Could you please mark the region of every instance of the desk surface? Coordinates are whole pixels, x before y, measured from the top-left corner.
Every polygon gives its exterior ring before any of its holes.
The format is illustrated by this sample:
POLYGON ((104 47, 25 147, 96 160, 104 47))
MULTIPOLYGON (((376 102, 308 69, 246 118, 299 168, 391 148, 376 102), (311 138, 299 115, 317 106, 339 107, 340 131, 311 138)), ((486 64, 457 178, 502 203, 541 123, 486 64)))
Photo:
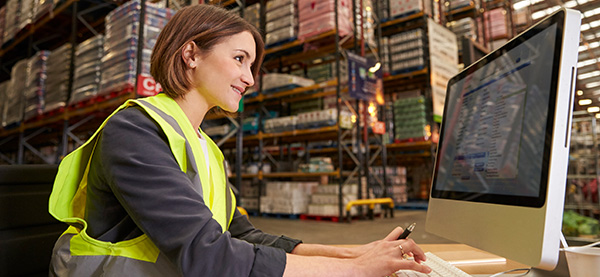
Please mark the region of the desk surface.
MULTIPOLYGON (((418 244, 425 252, 431 252, 447 261, 452 261, 454 255, 458 259, 462 259, 461 252, 477 259, 478 256, 485 258, 494 256, 499 258, 499 257, 478 249, 462 244, 418 244)), ((456 265, 459 268, 467 273, 472 275, 477 274, 492 274, 513 269, 525 268, 529 268, 529 266, 506 259, 506 262, 494 263, 479 263, 456 265)))

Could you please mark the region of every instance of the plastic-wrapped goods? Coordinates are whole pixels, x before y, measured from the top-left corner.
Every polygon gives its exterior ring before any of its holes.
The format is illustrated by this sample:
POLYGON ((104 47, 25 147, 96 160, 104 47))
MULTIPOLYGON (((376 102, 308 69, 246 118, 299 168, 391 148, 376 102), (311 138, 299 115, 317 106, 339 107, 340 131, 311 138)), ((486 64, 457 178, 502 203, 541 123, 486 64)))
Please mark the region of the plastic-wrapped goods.
POLYGON ((263 128, 265 133, 275 133, 288 131, 292 131, 294 130, 296 126, 297 116, 287 116, 285 117, 279 117, 265 120, 263 128))
POLYGON ((294 40, 297 35, 297 15, 296 0, 274 0, 266 3, 266 23, 265 28, 267 33, 265 43, 268 47, 283 42, 294 40))
POLYGON ((30 119, 43 114, 45 102, 46 85, 47 77, 47 61, 51 52, 46 50, 37 52, 33 57, 29 58, 29 74, 27 80, 27 86, 24 92, 24 116, 23 120, 26 121, 30 119))
POLYGON ((96 96, 99 92, 101 73, 101 59, 104 55, 104 51, 103 47, 104 43, 104 36, 101 34, 80 43, 77 47, 75 54, 75 67, 73 80, 73 88, 69 100, 69 104, 72 104, 87 100, 96 96))
POLYGON ((448 23, 448 25, 449 29, 453 32, 459 37, 465 36, 474 40, 478 39, 477 38, 476 27, 475 19, 468 17, 462 19, 448 23))
POLYGON ((289 5, 291 4, 295 5, 295 0, 271 0, 266 3, 266 11, 269 12, 279 8, 283 6, 289 5))
POLYGON ((54 9, 56 3, 55 0, 34 0, 33 3, 34 7, 33 8, 32 17, 34 22, 41 18, 43 16, 47 14, 54 9))
POLYGON ((7 90, 4 105, 2 127, 8 127, 13 126, 23 121, 24 97, 23 93, 27 87, 27 80, 29 73, 29 59, 25 59, 17 62, 13 67, 11 71, 11 81, 7 90))
POLYGON ((174 11, 166 8, 160 8, 156 5, 151 3, 147 3, 143 35, 144 41, 138 42, 141 4, 139 0, 134 0, 123 5, 110 12, 106 17, 106 27, 104 47, 104 55, 102 59, 102 71, 99 95, 105 94, 133 87, 136 81, 138 44, 142 42, 143 46, 141 75, 149 76, 150 60, 151 53, 159 33, 174 13, 174 11))
POLYGON ((265 186, 266 188, 266 196, 261 196, 260 203, 260 211, 264 213, 293 214, 302 214, 308 212, 308 203, 309 205, 311 195, 318 183, 314 182, 267 182, 265 186))
MULTIPOLYGON (((337 108, 333 108, 324 110, 301 113, 297 115, 297 123, 296 125, 298 129, 303 129, 316 128, 328 126, 332 126, 337 124, 337 108)), ((349 129, 352 128, 351 116, 350 112, 346 110, 342 110, 340 114, 341 115, 340 122, 340 126, 345 129, 349 129)))
POLYGON ((290 26, 295 28, 297 25, 297 16, 294 14, 289 14, 266 23, 265 29, 267 33, 267 34, 282 28, 290 27, 290 26))
POLYGON ((427 136, 426 126, 428 125, 427 120, 427 116, 426 102, 424 96, 419 96, 415 97, 398 98, 393 104, 394 114, 394 138, 397 140, 404 140, 414 138, 422 138, 427 136))
POLYGON ((3 39, 4 39, 5 22, 6 16, 6 6, 2 6, 1 8, 0 6, 0 47, 1 47, 4 41, 3 39))
POLYGON ((424 49, 425 41, 424 32, 421 28, 412 30, 396 34, 390 37, 388 41, 389 53, 389 69, 391 74, 396 74, 404 72, 408 72, 421 69, 425 66, 424 49))
POLYGON ((382 50, 381 55, 383 74, 389 74, 390 72, 390 58, 389 56, 390 52, 389 41, 389 37, 382 37, 381 42, 381 46, 382 50))
POLYGON ((295 3, 292 2, 273 10, 267 12, 265 16, 266 18, 266 22, 271 22, 279 18, 298 13, 297 12, 295 3))
POLYGON ((69 95, 68 86, 72 47, 70 43, 67 43, 52 52, 49 56, 47 62, 47 72, 46 91, 44 99, 45 102, 44 107, 44 113, 66 106, 66 103, 69 95))
MULTIPOLYGON (((337 77, 337 71, 335 63, 324 63, 318 65, 307 67, 306 74, 307 78, 314 80, 317 83, 319 83, 331 80, 337 77)), ((340 80, 348 80, 347 69, 347 63, 343 62, 340 62, 341 75, 340 80)))
POLYGON ((32 22, 32 14, 31 14, 33 10, 34 0, 21 0, 19 21, 18 22, 18 28, 19 30, 23 29, 29 24, 32 22))
POLYGON ((5 19, 4 36, 3 41, 6 42, 13 39, 18 31, 20 30, 19 25, 19 21, 21 13, 21 0, 7 0, 5 5, 6 9, 5 15, 5 19))
POLYGON ((477 8, 478 6, 478 2, 480 1, 466 0, 450 0, 452 1, 447 1, 448 4, 445 5, 445 11, 450 11, 460 9, 469 6, 473 6, 477 8))
POLYGON ((273 45, 279 42, 286 41, 290 41, 296 38, 296 30, 294 26, 289 26, 267 33, 265 42, 267 46, 268 47, 273 45))
POLYGON ((211 138, 222 137, 226 135, 230 132, 231 128, 230 124, 223 124, 225 125, 214 126, 205 128, 204 131, 207 135, 211 137, 211 138))
POLYGON ((0 122, 2 122, 4 117, 3 115, 4 105, 6 97, 7 92, 10 86, 10 80, 9 80, 1 83, 0 84, 0 122))
POLYGON ((495 40, 505 38, 508 36, 508 28, 507 24, 506 11, 502 8, 496 8, 496 9, 485 11, 483 16, 485 20, 485 34, 483 33, 484 28, 481 28, 482 25, 481 18, 477 17, 478 26, 480 26, 478 35, 481 37, 485 36, 488 40, 495 40))
MULTIPOLYGON (((298 39, 305 39, 335 29, 335 1, 333 0, 318 1, 314 0, 298 0, 298 39)), ((344 36, 348 34, 352 33, 352 25, 351 21, 352 15, 352 2, 348 0, 338 0, 338 32, 340 36, 344 36)))
POLYGON ((246 7, 244 11, 244 18, 258 29, 260 29, 260 3, 256 3, 246 7))
POLYGON ((427 0, 390 0, 389 3, 390 7, 389 12, 389 18, 397 18, 408 15, 416 13, 423 12, 426 14, 431 14, 431 1, 427 0))
POLYGON ((293 88, 310 86, 316 83, 312 80, 288 74, 275 73, 272 73, 264 75, 263 80, 263 93, 271 93, 283 90, 293 89, 293 88))

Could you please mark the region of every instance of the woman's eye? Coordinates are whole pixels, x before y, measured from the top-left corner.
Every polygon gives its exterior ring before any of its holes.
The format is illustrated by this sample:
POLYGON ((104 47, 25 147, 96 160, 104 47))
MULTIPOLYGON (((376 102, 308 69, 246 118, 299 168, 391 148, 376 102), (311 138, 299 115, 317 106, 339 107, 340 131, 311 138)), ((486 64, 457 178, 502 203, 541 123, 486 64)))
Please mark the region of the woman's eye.
POLYGON ((244 57, 242 56, 236 56, 235 59, 240 62, 243 62, 244 57))

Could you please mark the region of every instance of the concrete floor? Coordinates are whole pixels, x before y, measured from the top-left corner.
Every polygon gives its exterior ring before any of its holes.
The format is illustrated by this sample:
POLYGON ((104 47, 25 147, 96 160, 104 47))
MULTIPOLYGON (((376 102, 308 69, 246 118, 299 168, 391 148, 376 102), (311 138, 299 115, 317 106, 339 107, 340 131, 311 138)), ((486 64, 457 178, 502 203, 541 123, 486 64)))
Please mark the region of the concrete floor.
POLYGON ((338 223, 326 221, 291 219, 251 216, 250 220, 255 227, 267 233, 278 235, 283 235, 302 240, 306 243, 335 244, 362 244, 383 238, 398 225, 405 228, 414 222, 418 225, 410 236, 415 242, 431 244, 440 243, 454 243, 454 242, 429 233, 425 232, 426 211, 422 210, 395 210, 394 218, 376 218, 373 220, 354 220, 350 223, 338 223))

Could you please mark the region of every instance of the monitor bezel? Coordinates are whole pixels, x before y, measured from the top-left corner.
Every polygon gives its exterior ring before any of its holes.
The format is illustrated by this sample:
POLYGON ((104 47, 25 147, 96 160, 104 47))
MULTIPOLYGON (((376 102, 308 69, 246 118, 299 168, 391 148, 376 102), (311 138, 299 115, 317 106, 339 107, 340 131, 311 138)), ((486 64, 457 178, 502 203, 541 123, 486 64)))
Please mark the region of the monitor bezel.
MULTIPOLYGON (((552 137, 554 130, 555 113, 558 85, 558 78, 561 65, 562 42, 564 34, 564 28, 565 13, 560 11, 551 16, 550 20, 543 20, 517 37, 498 49, 493 51, 465 69, 451 79, 448 84, 448 88, 472 74, 534 36, 542 32, 553 25, 557 25, 552 72, 552 80, 557 80, 551 83, 548 107, 548 113, 544 138, 544 148, 543 152, 539 194, 536 197, 511 195, 444 190, 438 189, 437 185, 440 156, 443 152, 441 147, 444 147, 444 127, 446 124, 448 109, 444 109, 437 151, 431 190, 431 197, 434 198, 475 202, 494 204, 519 206, 526 207, 542 207, 546 203, 547 195, 550 157, 552 148, 552 137)), ((450 93, 447 92, 445 102, 449 103, 450 93)))

